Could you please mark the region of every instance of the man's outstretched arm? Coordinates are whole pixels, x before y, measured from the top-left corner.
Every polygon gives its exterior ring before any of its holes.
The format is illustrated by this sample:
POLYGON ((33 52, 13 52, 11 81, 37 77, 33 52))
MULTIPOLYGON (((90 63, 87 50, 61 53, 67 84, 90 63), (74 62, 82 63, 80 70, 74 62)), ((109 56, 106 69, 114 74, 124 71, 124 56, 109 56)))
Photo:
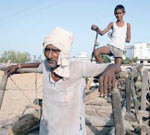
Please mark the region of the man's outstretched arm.
POLYGON ((39 63, 30 63, 26 64, 22 64, 14 65, 9 66, 6 70, 6 72, 8 75, 9 76, 17 71, 17 69, 26 68, 36 68, 41 64, 39 63))

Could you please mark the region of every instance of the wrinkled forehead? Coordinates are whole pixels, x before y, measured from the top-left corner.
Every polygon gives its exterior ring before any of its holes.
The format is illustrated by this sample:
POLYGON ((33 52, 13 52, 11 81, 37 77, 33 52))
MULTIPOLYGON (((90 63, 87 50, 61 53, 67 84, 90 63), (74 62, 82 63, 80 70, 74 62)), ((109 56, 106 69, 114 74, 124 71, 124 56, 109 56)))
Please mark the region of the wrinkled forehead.
POLYGON ((47 45, 46 48, 48 48, 56 50, 61 51, 60 49, 51 44, 47 45))

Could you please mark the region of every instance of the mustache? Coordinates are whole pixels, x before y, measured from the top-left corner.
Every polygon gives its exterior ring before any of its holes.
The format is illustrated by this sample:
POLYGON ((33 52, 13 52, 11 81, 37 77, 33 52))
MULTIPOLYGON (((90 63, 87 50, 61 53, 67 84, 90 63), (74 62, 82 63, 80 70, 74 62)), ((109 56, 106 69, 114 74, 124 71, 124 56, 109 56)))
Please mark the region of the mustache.
POLYGON ((47 59, 48 62, 52 62, 56 60, 53 59, 47 59))

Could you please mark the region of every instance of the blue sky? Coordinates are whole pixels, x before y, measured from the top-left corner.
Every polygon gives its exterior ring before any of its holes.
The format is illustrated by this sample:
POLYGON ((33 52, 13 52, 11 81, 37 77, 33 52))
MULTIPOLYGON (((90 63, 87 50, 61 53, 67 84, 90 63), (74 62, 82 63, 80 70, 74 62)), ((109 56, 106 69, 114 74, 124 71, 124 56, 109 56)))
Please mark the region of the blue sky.
MULTIPOLYGON (((131 45, 135 42, 143 42, 150 43, 150 16, 149 12, 150 0, 88 0, 42 0, 7 0, 3 1, 1 0, 0 3, 0 54, 5 50, 26 51, 33 55, 42 55, 42 43, 44 39, 48 34, 53 29, 57 26, 60 26, 70 31, 74 34, 74 41, 72 51, 72 55, 76 55, 82 52, 87 52, 91 54, 95 37, 95 32, 90 30, 91 24, 97 24, 102 30, 112 21, 117 21, 113 13, 115 6, 119 4, 123 4, 126 10, 126 14, 124 18, 125 21, 131 23, 132 34, 131 45)), ((106 45, 109 40, 107 34, 103 36, 99 36, 98 40, 101 46, 106 45)))

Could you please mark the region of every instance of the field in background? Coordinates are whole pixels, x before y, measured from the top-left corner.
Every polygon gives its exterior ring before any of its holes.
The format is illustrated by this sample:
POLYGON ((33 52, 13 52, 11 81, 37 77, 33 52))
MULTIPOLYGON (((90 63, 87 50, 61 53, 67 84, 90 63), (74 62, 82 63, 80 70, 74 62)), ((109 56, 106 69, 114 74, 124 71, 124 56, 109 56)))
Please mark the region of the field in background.
MULTIPOLYGON (((35 85, 36 79, 36 74, 34 73, 30 73, 26 74, 22 74, 16 75, 11 76, 12 80, 9 77, 5 93, 3 102, 2 107, 0 111, 0 121, 11 119, 14 117, 19 116, 21 115, 24 110, 26 106, 33 102, 33 101, 36 97, 35 85), (21 90, 18 89, 20 88, 21 90)), ((37 98, 42 98, 42 76, 41 74, 37 74, 37 98)), ((3 73, 4 72, 0 71, 0 82, 1 80, 3 73)))

